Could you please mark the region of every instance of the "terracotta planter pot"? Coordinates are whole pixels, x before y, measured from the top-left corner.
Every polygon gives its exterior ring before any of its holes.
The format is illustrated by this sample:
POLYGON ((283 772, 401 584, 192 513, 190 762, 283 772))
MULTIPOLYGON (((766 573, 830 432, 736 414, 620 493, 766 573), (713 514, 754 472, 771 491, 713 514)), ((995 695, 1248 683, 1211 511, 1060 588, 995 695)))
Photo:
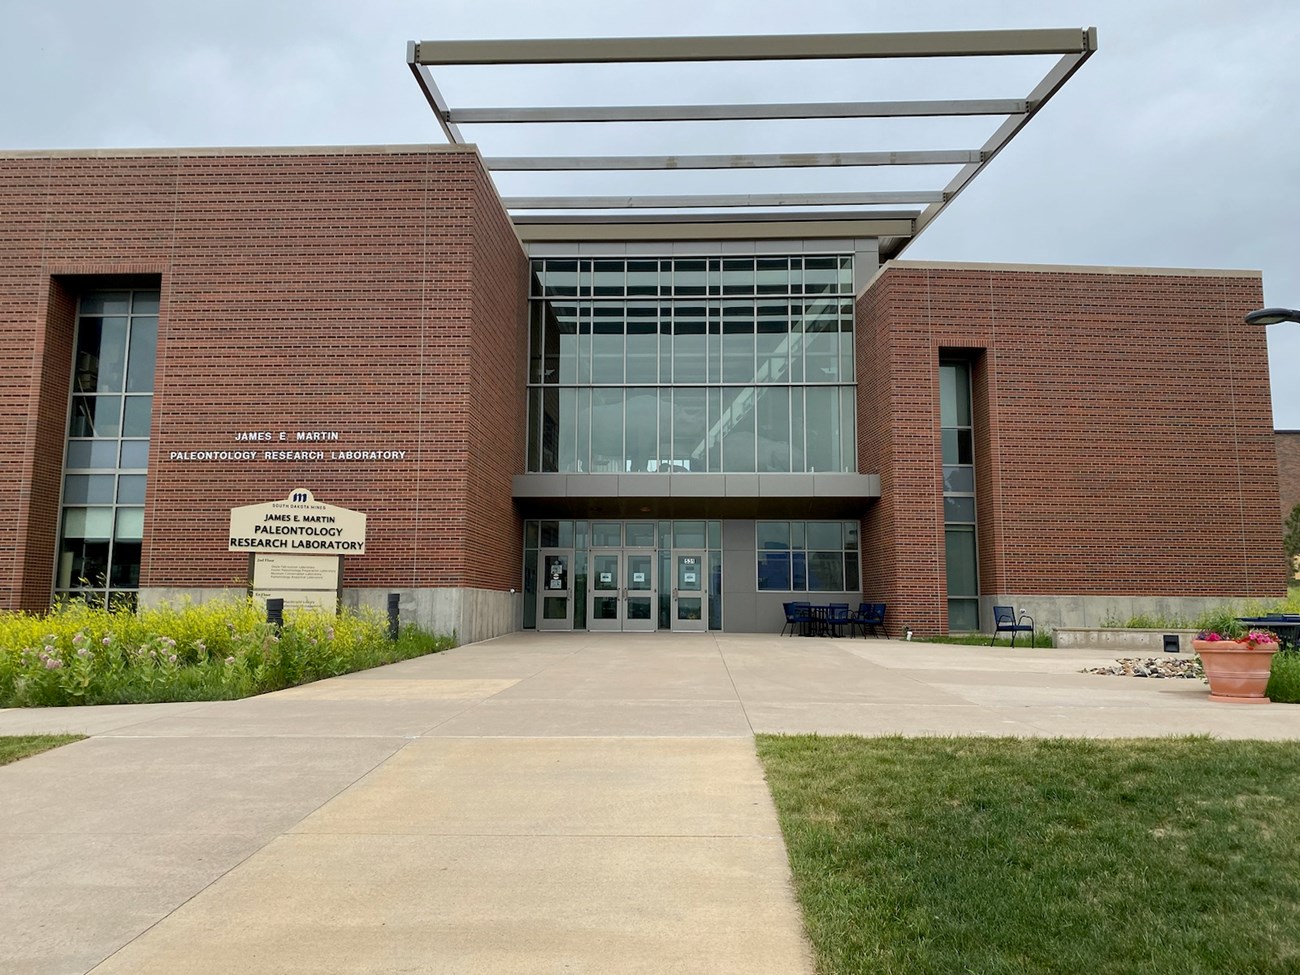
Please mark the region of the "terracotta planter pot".
POLYGON ((1270 674, 1273 655, 1280 649, 1276 643, 1251 648, 1248 644, 1232 641, 1214 641, 1192 640, 1193 649, 1201 658, 1210 687, 1209 700, 1228 703, 1261 704, 1270 703, 1265 693, 1270 674))

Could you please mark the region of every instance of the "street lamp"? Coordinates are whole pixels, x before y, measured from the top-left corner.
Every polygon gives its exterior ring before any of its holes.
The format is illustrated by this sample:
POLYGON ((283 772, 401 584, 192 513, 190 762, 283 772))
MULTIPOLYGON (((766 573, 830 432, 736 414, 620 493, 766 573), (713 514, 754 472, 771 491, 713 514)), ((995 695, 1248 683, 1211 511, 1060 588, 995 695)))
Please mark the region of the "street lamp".
POLYGON ((1245 323, 1253 325, 1271 325, 1286 322, 1293 322, 1300 323, 1300 310, 1283 308, 1265 308, 1248 313, 1245 317, 1245 323))

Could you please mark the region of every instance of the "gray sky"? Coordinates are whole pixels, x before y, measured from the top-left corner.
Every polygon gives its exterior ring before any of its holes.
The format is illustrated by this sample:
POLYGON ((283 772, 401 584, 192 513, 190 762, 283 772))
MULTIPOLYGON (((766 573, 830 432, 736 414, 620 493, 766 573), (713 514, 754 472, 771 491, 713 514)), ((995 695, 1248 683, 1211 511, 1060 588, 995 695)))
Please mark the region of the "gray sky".
MULTIPOLYGON (((1300 306, 1300 5, 1293 0, 1009 0, 998 2, 835 0, 567 0, 396 0, 292 2, 228 0, 199 4, 165 0, 3 0, 0 40, 0 148, 304 145, 441 142, 440 132, 404 62, 406 40, 463 38, 827 32, 1096 26, 1100 50, 1011 144, 904 254, 915 259, 1261 269, 1267 305, 1300 306)), ((838 100, 1025 95, 1050 62, 1019 58, 955 72, 945 63, 834 64, 810 70, 795 63, 713 72, 649 65, 620 76, 575 67, 523 75, 495 68, 436 72, 453 105, 703 101, 838 100)), ((664 127, 665 138, 689 139, 690 151, 964 148, 984 141, 987 123, 958 120, 957 126, 892 122, 792 123, 788 130, 664 127)), ((914 175, 848 170, 776 183, 772 173, 722 174, 650 174, 629 178, 510 177, 507 193, 730 191, 902 188, 919 184, 914 175)), ((671 151, 621 127, 551 134, 483 127, 470 132, 488 154, 671 151)), ((1300 324, 1269 329, 1275 425, 1300 430, 1300 324)))

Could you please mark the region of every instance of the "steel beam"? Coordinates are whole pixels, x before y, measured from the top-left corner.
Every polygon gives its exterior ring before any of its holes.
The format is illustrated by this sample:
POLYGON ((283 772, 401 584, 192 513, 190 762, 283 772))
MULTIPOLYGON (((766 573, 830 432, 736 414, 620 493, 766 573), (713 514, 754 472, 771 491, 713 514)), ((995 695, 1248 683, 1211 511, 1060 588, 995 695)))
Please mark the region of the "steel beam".
POLYGON ((452 109, 447 113, 449 122, 464 124, 631 122, 852 118, 944 117, 1022 114, 1031 108, 1026 99, 952 99, 911 101, 632 106, 495 107, 452 109))
POLYGON ((508 210, 607 209, 627 209, 660 208, 666 209, 701 208, 816 206, 864 206, 894 204, 928 204, 942 201, 942 191, 890 191, 850 193, 798 193, 655 196, 529 197, 506 197, 501 201, 508 210))
POLYGON ((982 160, 981 150, 962 149, 824 153, 714 155, 624 156, 550 157, 489 157, 484 159, 485 166, 491 171, 670 170, 831 167, 858 167, 979 164, 982 160))
POLYGON ((915 58, 1077 54, 1095 49, 1095 34, 1089 49, 1089 31, 1075 28, 1048 29, 738 36, 422 41, 415 45, 415 62, 422 65, 476 65, 765 60, 915 58))
MULTIPOLYGON (((965 166, 944 186, 944 201, 929 205, 917 221, 916 235, 926 228, 971 181, 1007 144, 1050 99, 1083 64, 1097 47, 1096 28, 1089 28, 1090 45, 1082 53, 1066 55, 1059 59, 1028 96, 1033 108, 1025 114, 1009 117, 984 144, 981 153, 984 158, 982 164, 965 166)), ((890 257, 895 257, 907 244, 903 244, 890 257)))
POLYGON ((449 120, 449 109, 428 68, 418 63, 416 59, 416 42, 407 42, 407 63, 431 108, 447 139, 453 144, 461 144, 466 141, 455 124, 449 120))
POLYGON ((537 218, 547 222, 514 221, 516 233, 522 242, 558 242, 571 243, 617 241, 675 242, 680 241, 765 240, 869 237, 876 238, 911 236, 915 222, 906 215, 885 219, 856 214, 852 219, 819 219, 813 216, 798 220, 760 220, 749 222, 731 220, 712 222, 683 222, 664 217, 664 222, 649 223, 607 219, 598 223, 560 221, 553 218, 537 218))

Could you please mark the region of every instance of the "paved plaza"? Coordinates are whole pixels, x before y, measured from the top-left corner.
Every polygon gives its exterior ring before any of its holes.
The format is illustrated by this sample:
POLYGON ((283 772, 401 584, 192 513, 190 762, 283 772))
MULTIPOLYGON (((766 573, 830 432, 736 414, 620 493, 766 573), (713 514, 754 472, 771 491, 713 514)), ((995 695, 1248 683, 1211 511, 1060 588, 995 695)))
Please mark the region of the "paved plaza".
POLYGON ((0 734, 77 731, 92 738, 0 769, 0 971, 38 975, 133 973, 486 973, 563 972, 811 973, 776 816, 750 741, 754 732, 1115 737, 1208 734, 1226 738, 1300 738, 1300 707, 1214 705, 1201 682, 1092 676, 1080 668, 1113 662, 1112 654, 734 634, 624 635, 522 633, 379 669, 238 702, 0 711, 0 734))

